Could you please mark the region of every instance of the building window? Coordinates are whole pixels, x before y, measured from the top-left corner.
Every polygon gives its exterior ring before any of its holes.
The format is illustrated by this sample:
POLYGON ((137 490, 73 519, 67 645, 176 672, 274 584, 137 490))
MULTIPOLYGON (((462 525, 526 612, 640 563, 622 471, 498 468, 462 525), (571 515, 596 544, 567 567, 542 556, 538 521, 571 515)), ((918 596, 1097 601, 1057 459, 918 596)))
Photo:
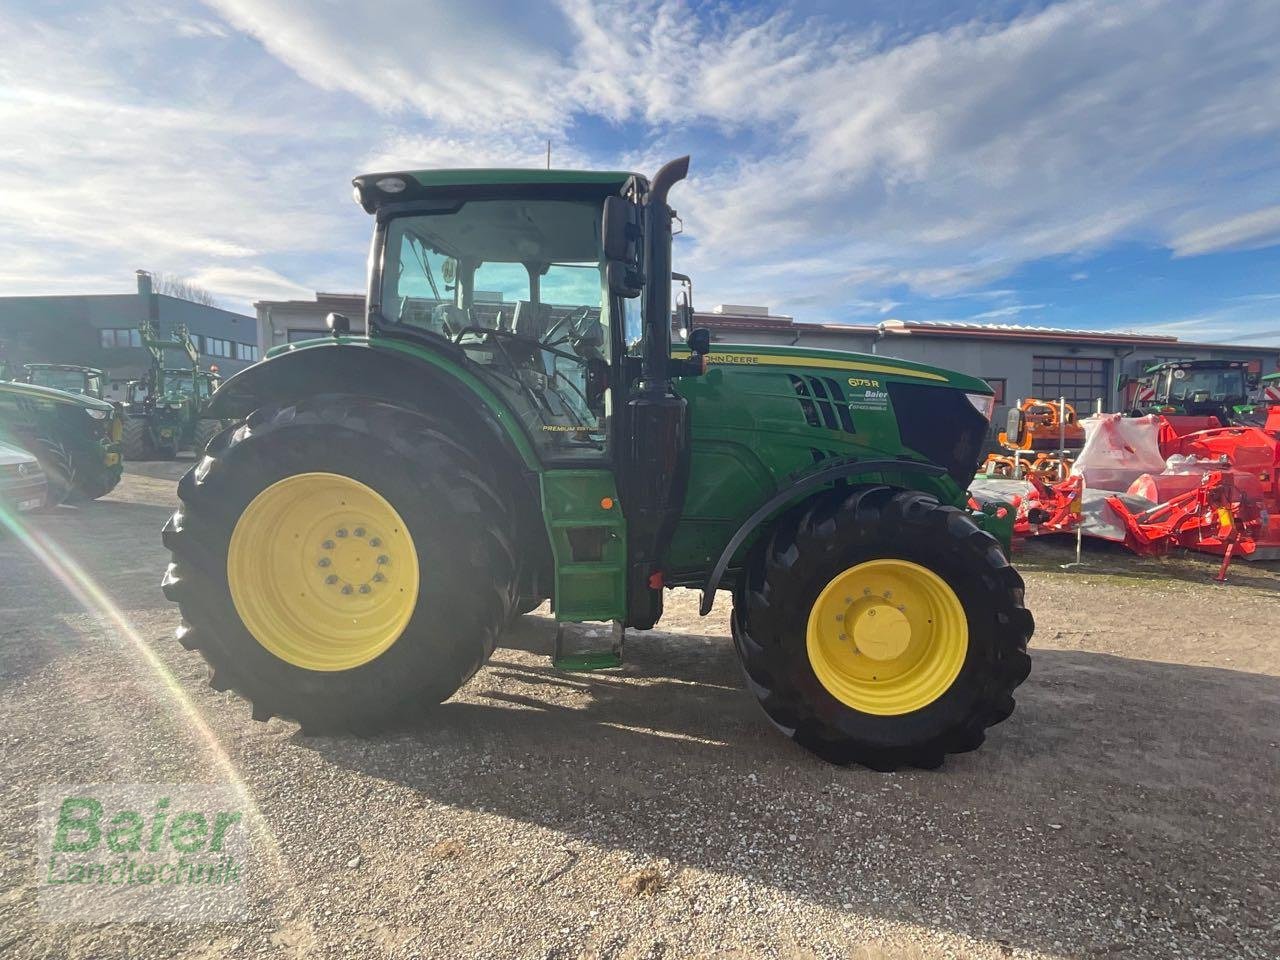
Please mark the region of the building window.
POLYGON ((236 343, 236 358, 243 361, 256 362, 258 359, 258 348, 256 345, 241 343, 236 343))
POLYGON ((994 392, 995 400, 995 406, 999 407, 1005 404, 1007 382, 1007 378, 984 378, 986 383, 991 387, 994 392))
POLYGON ((1110 387, 1110 361, 1106 359, 1073 357, 1047 357, 1035 356, 1033 361, 1032 391, 1037 399, 1051 401, 1063 397, 1082 414, 1090 409, 1095 400, 1101 398, 1105 407, 1109 397, 1110 387))
POLYGON ((207 356, 233 358, 233 341, 201 335, 197 335, 194 339, 199 352, 207 356))
POLYGON ((105 328, 100 331, 100 343, 103 348, 119 348, 138 347, 142 346, 140 331, 134 328, 105 328))
POLYGON ((325 331, 317 329, 299 329, 291 328, 287 330, 287 342, 296 342, 324 337, 325 331))

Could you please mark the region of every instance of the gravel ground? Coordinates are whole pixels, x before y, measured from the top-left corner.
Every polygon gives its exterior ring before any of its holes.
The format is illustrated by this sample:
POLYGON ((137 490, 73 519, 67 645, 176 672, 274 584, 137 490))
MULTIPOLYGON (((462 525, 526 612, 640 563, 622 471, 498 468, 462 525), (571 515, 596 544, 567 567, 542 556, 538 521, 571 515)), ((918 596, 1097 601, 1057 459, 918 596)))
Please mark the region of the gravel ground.
POLYGON ((887 775, 823 765, 774 733, 743 689, 728 636, 726 597, 710 618, 698 619, 694 594, 671 594, 665 630, 633 635, 622 671, 566 675, 550 669, 551 620, 526 616, 486 668, 426 726, 375 739, 303 738, 286 722, 252 723, 245 703, 207 688, 202 662, 171 639, 178 617, 157 586, 166 558, 158 538, 183 464, 142 464, 103 502, 30 519, 35 532, 79 562, 129 627, 92 612, 13 537, 0 541, 0 757, 5 772, 0 827, 0 955, 16 957, 844 957, 871 960, 977 957, 1272 958, 1280 955, 1280 863, 1276 856, 1280 720, 1278 567, 1236 566, 1228 586, 1210 583, 1213 563, 1203 558, 1139 561, 1115 550, 1089 551, 1087 568, 1063 571, 1067 547, 1036 542, 1019 557, 1038 624, 1033 670, 1012 720, 994 729, 982 750, 950 760, 941 771, 887 775), (254 798, 272 842, 259 844, 246 876, 250 910, 239 923, 188 925, 43 923, 37 912, 36 796, 41 783, 222 782, 234 776, 254 798))

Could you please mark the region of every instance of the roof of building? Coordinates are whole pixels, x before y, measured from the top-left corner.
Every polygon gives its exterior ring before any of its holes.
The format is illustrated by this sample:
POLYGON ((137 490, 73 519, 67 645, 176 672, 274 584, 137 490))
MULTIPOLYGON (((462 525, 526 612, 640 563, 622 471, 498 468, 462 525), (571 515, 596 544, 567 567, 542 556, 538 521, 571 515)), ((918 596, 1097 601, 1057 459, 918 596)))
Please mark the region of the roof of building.
POLYGON ((1155 334, 1145 334, 1129 331, 1094 330, 1013 324, 983 324, 960 321, 905 321, 890 318, 878 325, 885 334, 940 336, 974 336, 1004 339, 1087 339, 1094 342, 1117 340, 1128 342, 1176 343, 1178 338, 1174 336, 1155 334))

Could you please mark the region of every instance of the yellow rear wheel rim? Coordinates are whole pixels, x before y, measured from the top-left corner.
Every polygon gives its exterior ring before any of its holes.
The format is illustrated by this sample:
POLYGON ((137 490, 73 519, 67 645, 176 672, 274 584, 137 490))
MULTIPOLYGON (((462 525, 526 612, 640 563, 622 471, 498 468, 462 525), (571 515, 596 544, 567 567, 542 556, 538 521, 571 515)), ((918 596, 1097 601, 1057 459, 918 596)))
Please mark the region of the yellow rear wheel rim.
POLYGON ((233 531, 227 557, 228 582, 234 606, 248 631, 263 648, 290 664, 313 671, 349 670, 375 660, 397 641, 414 613, 419 589, 419 562, 414 542, 401 516, 383 496, 364 483, 336 473, 302 473, 276 482, 259 493, 244 510, 233 531))
POLYGON ((964 608, 953 589, 936 573, 916 563, 895 559, 880 559, 860 563, 838 574, 820 593, 807 621, 806 647, 811 669, 826 690, 846 706, 864 713, 888 716, 910 713, 932 704, 951 687, 963 666, 968 646, 968 626, 964 608))

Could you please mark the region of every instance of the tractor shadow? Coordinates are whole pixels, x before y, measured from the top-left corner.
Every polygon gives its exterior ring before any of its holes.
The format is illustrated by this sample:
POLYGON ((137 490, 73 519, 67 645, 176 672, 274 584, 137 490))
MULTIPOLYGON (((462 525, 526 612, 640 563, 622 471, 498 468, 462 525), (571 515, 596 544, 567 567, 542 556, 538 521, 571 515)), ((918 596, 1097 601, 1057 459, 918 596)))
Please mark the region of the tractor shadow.
POLYGON ((571 674, 554 671, 546 660, 554 628, 547 617, 525 617, 485 669, 423 726, 371 740, 297 738, 332 764, 406 786, 432 802, 494 814, 564 833, 569 841, 627 853, 634 861, 660 863, 673 875, 689 868, 788 892, 825 908, 955 931, 984 940, 1056 953, 1067 943, 1082 954, 1134 948, 1133 928, 1153 916, 1168 924, 1176 943, 1207 937, 1194 887, 1237 905, 1213 948, 1262 940, 1268 927, 1266 890, 1280 882, 1280 869, 1266 853, 1274 823, 1280 678, 1079 652, 1036 650, 1032 676, 1020 690, 1018 711, 976 752, 950 758, 942 771, 884 774, 823 764, 774 731, 743 687, 731 644, 725 637, 655 631, 628 639, 627 666, 610 673, 571 674))

